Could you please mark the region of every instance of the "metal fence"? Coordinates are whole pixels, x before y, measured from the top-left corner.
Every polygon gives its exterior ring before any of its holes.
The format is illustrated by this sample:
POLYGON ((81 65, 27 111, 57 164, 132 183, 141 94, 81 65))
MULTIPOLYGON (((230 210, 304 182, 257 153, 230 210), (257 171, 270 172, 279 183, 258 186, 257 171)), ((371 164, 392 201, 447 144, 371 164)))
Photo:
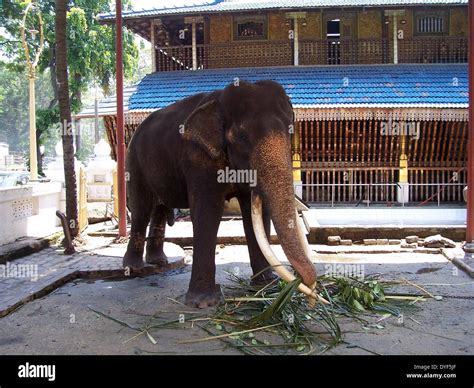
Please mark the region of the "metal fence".
POLYGON ((373 204, 378 204, 389 203, 392 205, 404 206, 408 205, 413 206, 425 204, 435 204, 439 207, 453 202, 442 201, 442 194, 444 190, 453 189, 461 194, 458 202, 464 202, 463 190, 468 183, 409 183, 405 184, 393 183, 337 183, 315 184, 300 184, 295 185, 295 190, 301 193, 304 201, 310 203, 317 203, 328 204, 332 207, 339 205, 356 204, 357 206, 361 204, 369 207, 373 204), (372 200, 373 193, 382 191, 383 190, 397 192, 394 200, 390 201, 372 200), (425 188, 425 197, 420 201, 411 201, 410 198, 415 189, 422 187, 425 188), (337 201, 338 193, 342 190, 348 192, 350 200, 342 201, 337 201), (325 195, 317 196, 325 199, 322 201, 314 201, 314 193, 323 191, 325 195))

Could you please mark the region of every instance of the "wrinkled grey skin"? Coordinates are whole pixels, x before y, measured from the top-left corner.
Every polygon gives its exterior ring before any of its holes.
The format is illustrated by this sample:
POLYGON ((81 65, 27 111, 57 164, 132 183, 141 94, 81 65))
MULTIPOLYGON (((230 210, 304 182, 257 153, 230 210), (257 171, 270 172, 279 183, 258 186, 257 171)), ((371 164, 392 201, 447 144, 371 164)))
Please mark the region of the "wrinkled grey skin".
POLYGON ((128 203, 132 219, 130 240, 123 261, 123 266, 138 270, 143 267, 143 253, 146 242, 146 263, 162 265, 166 263, 163 245, 166 222, 172 223, 172 208, 190 208, 194 235, 192 276, 186 298, 187 305, 202 307, 212 306, 219 301, 220 291, 215 282, 215 249, 217 232, 226 199, 236 197, 240 204, 252 268, 258 282, 267 282, 274 277, 257 243, 252 227, 250 198, 252 189, 261 195, 264 203, 264 225, 268 236, 271 219, 285 253, 305 284, 312 285, 316 279, 314 267, 306 257, 295 228, 294 193, 292 178, 290 131, 293 123, 293 112, 290 100, 281 86, 274 81, 260 81, 253 84, 241 81, 238 85, 231 84, 222 90, 194 95, 153 113, 139 126, 130 143, 127 157, 128 185, 128 203), (218 181, 218 173, 227 167, 234 170, 250 170, 256 173, 257 180, 254 188, 248 183, 233 183, 218 181), (148 223, 151 228, 147 239, 145 235, 148 223))

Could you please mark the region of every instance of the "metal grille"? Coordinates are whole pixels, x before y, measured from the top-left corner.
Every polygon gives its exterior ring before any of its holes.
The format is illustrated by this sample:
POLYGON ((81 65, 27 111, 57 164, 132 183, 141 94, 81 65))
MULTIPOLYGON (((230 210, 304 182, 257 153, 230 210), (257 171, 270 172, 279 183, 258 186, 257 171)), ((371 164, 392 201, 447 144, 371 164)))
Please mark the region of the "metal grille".
POLYGON ((443 33, 444 31, 444 19, 441 17, 431 16, 429 17, 425 17, 418 19, 418 32, 421 33, 443 33))

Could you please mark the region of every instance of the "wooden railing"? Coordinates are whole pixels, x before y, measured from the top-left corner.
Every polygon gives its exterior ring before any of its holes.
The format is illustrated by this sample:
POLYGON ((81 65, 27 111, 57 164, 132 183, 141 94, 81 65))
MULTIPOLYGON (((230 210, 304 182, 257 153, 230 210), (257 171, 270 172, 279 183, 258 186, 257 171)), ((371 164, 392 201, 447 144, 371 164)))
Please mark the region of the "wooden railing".
POLYGON ((414 37, 416 38, 399 40, 398 43, 399 48, 398 51, 399 63, 462 63, 467 62, 468 56, 468 39, 463 37, 414 37))
MULTIPOLYGON (((197 69, 216 68, 251 67, 278 66, 287 66, 292 64, 292 43, 289 41, 264 41, 260 42, 252 42, 223 44, 207 45, 197 45, 197 69)), ((161 47, 156 49, 156 67, 158 71, 191 70, 193 67, 192 50, 192 46, 169 46, 167 47, 161 47)))
MULTIPOLYGON (((291 66, 293 62, 293 42, 289 40, 282 41, 264 41, 238 42, 210 45, 197 45, 197 69, 218 68, 249 67, 282 66, 291 66)), ((305 39, 299 41, 299 65, 376 64, 393 63, 393 43, 385 39, 344 39, 336 40, 318 39, 305 39)), ((398 41, 398 63, 460 63, 467 62, 468 48, 468 39, 461 37, 417 37, 398 41)), ((157 71, 191 70, 193 67, 192 46, 168 46, 156 48, 156 65, 157 71)))
POLYGON ((349 64, 390 63, 390 53, 388 41, 383 39, 352 39, 326 40, 301 40, 300 44, 299 61, 301 65, 328 64, 349 64))

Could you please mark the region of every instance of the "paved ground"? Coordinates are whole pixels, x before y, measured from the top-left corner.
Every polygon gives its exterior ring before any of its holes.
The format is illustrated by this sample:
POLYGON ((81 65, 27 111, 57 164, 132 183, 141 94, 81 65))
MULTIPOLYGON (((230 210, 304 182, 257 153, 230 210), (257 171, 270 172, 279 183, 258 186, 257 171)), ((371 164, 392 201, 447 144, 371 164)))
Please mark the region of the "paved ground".
MULTIPOLYGON (((77 248, 77 252, 72 255, 63 255, 63 248, 51 247, 0 266, 0 317, 4 316, 29 301, 47 294, 55 289, 71 280, 78 278, 106 278, 121 277, 125 276, 121 261, 125 248, 125 244, 112 244, 113 238, 89 238, 86 246, 77 248)), ((184 251, 176 245, 166 243, 166 252, 169 256, 171 269, 184 265, 184 251)), ((162 272, 157 267, 147 266, 147 273, 154 272, 162 272)))
MULTIPOLYGON (((192 327, 188 320, 197 314, 210 314, 206 311, 192 309, 181 304, 189 282, 191 266, 167 273, 116 281, 73 279, 42 298, 30 301, 1 319, 0 354, 138 354, 142 353, 183 354, 238 354, 239 352, 216 340, 197 344, 177 344, 181 340, 202 337, 208 335, 197 327, 192 327), (168 319, 177 319, 184 313, 185 321, 181 329, 156 329, 151 334, 156 341, 156 346, 144 335, 132 338, 138 333, 92 311, 99 311, 136 326, 142 326, 151 314, 156 313, 168 319)), ((317 247, 317 266, 321 274, 330 270, 335 263, 358 263, 366 275, 372 273, 381 273, 388 278, 399 279, 403 277, 425 286, 435 295, 442 295, 444 299, 424 301, 420 310, 404 317, 402 322, 392 316, 381 322, 382 328, 365 328, 359 323, 341 319, 340 323, 346 342, 330 350, 329 354, 474 354, 474 323, 471 316, 474 306, 474 281, 439 254, 387 253, 371 254, 367 252, 333 254, 334 248, 317 247)), ((111 239, 102 238, 89 241, 88 251, 67 258, 52 248, 23 259, 15 260, 12 264, 38 263, 39 280, 0 278, 0 303, 13 302, 22 296, 29 299, 36 288, 40 288, 42 282, 51 281, 71 271, 121 270, 120 263, 125 244, 110 245, 111 239)), ((245 246, 219 246, 216 257, 218 282, 225 285, 229 283, 225 271, 236 271, 245 276, 251 275, 245 246)), ((182 251, 168 244, 169 254, 177 254, 182 251)), ((190 263, 190 256, 185 260, 190 263)))

